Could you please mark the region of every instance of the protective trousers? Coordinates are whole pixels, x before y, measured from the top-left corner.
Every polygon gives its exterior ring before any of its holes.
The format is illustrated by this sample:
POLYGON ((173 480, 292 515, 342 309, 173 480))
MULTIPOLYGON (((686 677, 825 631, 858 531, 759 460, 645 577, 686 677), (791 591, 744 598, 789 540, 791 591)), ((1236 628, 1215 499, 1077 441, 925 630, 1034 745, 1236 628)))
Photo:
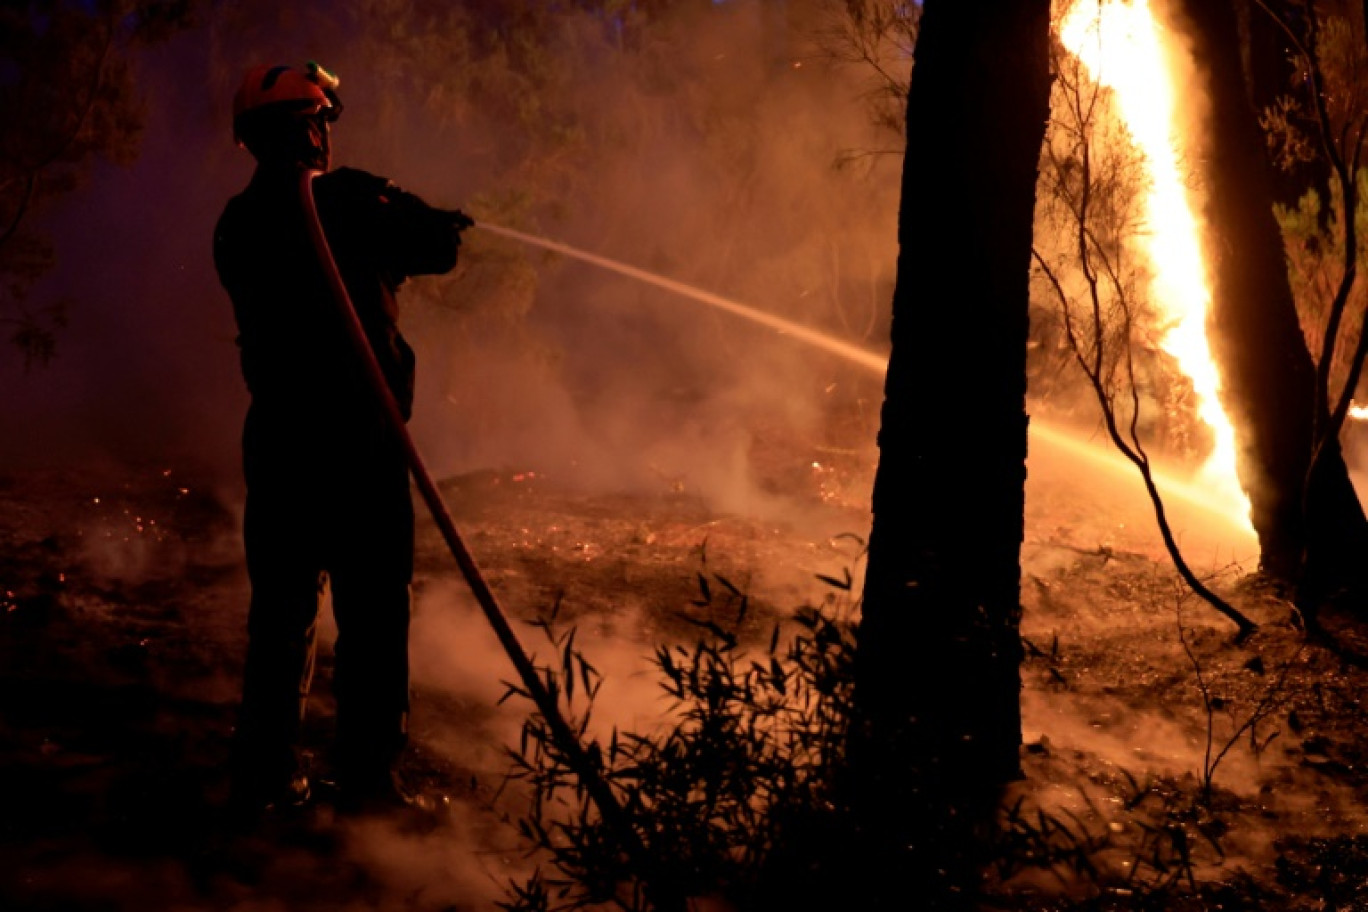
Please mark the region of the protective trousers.
POLYGON ((354 415, 374 412, 367 402, 336 422, 301 422, 252 405, 244 434, 244 464, 248 490, 244 526, 246 556, 252 590, 242 706, 235 743, 235 787, 268 795, 285 787, 296 774, 298 740, 313 669, 317 619, 325 580, 330 584, 337 635, 333 689, 337 705, 336 772, 343 787, 365 790, 389 774, 405 743, 409 703, 407 646, 414 542, 414 517, 405 459, 399 446, 378 425, 358 424, 354 415))

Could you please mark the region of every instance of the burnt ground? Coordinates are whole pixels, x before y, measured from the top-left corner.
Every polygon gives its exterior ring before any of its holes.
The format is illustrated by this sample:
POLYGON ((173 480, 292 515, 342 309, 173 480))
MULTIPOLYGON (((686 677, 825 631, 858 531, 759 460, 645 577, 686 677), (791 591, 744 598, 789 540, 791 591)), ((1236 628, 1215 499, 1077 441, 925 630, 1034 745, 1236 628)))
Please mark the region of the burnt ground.
MULTIPOLYGON (((176 465, 75 472, 25 472, 0 479, 0 909, 490 909, 506 880, 528 869, 508 817, 518 809, 516 789, 500 788, 519 721, 517 701, 498 704, 509 670, 465 595, 430 523, 421 523, 414 625, 414 746, 402 772, 436 807, 420 818, 337 818, 325 800, 244 836, 224 826, 225 766, 243 645, 247 588, 237 535, 237 491, 176 465)), ((1131 476, 1084 450, 1033 439, 1023 566, 1026 780, 1019 838, 1043 852, 1084 842, 1096 872, 1073 878, 1028 871, 1007 881, 1000 907, 1053 907, 1060 894, 1118 908, 1171 880, 1207 885, 1193 908, 1368 909, 1368 717, 1364 713, 1365 675, 1304 638, 1288 605, 1245 572, 1254 549, 1247 531, 1178 497, 1172 507, 1190 559, 1224 594, 1263 626, 1239 645, 1228 623, 1178 589, 1131 476), (1216 754, 1236 734, 1204 793, 1208 732, 1216 754)), ((644 663, 653 644, 693 637, 701 569, 750 593, 754 632, 831 591, 814 577, 858 568, 856 545, 841 533, 867 533, 866 495, 873 454, 810 446, 762 454, 764 478, 747 509, 719 510, 678 480, 627 493, 579 492, 551 477, 511 470, 470 473, 442 484, 458 521, 504 603, 523 621, 560 604, 559 619, 578 626, 584 651, 607 675, 599 720, 626 725, 657 725, 662 706, 644 663)), ((316 780, 328 780, 329 659, 326 630, 305 748, 316 780)), ((520 623, 525 641, 536 646, 541 633, 520 623)))

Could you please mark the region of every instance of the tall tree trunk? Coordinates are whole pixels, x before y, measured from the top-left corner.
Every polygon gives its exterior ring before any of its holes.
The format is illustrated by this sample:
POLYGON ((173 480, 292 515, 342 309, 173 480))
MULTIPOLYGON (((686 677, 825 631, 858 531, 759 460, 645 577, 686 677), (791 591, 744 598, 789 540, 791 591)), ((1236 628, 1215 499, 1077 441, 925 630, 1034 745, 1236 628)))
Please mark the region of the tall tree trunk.
MULTIPOLYGON (((1019 775, 1020 720, 1019 555, 1022 540, 1027 422, 1024 406, 1030 249, 1038 161, 1048 114, 1049 0, 926 0, 909 95, 891 355, 886 384, 857 669, 857 700, 868 724, 863 745, 855 744, 856 771, 864 778, 869 826, 881 839, 912 848, 916 867, 943 867, 952 882, 966 873, 951 860, 966 837, 959 824, 974 818, 969 805, 992 807, 1001 785, 1019 775)), ((942 883, 905 887, 944 898, 942 883)))
POLYGON ((1272 210, 1272 187, 1263 139, 1242 80, 1236 17, 1229 0, 1179 0, 1188 19, 1196 57, 1206 69, 1211 108, 1211 133, 1205 149, 1208 229, 1206 243, 1213 274, 1213 350, 1223 373, 1224 403, 1236 428, 1241 479, 1252 503, 1251 518, 1260 542, 1262 568, 1270 575, 1314 591, 1350 578, 1368 550, 1368 527, 1337 445, 1332 441, 1308 485, 1313 440, 1315 370, 1300 326, 1288 278, 1281 234, 1272 210))

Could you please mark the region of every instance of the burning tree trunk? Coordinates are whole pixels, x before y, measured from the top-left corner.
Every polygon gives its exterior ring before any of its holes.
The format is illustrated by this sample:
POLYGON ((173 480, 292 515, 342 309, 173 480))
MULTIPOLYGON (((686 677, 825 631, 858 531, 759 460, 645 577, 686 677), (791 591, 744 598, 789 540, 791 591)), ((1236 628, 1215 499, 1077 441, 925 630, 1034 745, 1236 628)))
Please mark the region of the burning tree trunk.
POLYGON ((1286 267, 1282 238, 1272 210, 1272 183, 1262 150, 1265 145, 1243 86, 1235 14, 1229 2, 1181 0, 1190 22, 1196 57, 1207 68, 1211 110, 1211 135, 1206 149, 1208 196, 1208 259, 1213 269, 1213 349, 1224 374, 1225 404, 1238 435, 1241 479, 1251 499, 1251 518, 1260 539, 1262 569, 1274 578, 1301 584, 1303 590, 1323 590, 1331 581, 1343 579, 1368 551, 1368 525, 1351 484, 1336 440, 1329 439, 1311 475, 1317 428, 1326 425, 1325 405, 1317 402, 1316 371, 1301 330, 1286 267))
POLYGON ((853 746, 870 834, 885 846, 912 846, 914 866, 928 872, 921 884, 908 884, 905 869, 896 896, 904 902, 920 888, 936 895, 963 876, 965 826, 995 801, 999 785, 1019 775, 1019 549, 1022 541, 1027 418, 1024 409, 1029 271, 1037 166, 1049 108, 1049 0, 926 0, 909 97, 907 150, 903 172, 899 262, 878 469, 857 671, 857 700, 867 721, 866 738, 853 746))

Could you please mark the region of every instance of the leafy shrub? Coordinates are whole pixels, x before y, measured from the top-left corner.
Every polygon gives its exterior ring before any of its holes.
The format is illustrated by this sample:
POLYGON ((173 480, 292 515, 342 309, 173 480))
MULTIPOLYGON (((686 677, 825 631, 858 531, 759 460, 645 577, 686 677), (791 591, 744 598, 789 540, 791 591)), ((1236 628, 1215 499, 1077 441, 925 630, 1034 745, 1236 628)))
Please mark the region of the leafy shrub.
MULTIPOLYGON (((746 619, 747 599, 724 578, 713 577, 727 591, 726 606, 735 609, 734 620, 726 628, 712 620, 696 621, 704 633, 694 646, 658 647, 653 660, 662 686, 673 702, 673 724, 657 733, 613 732, 607 743, 586 739, 590 759, 620 802, 633 834, 648 854, 650 871, 633 870, 623 834, 606 827, 541 714, 533 714, 524 725, 512 776, 528 785, 532 803, 518 827, 548 857, 547 868, 514 889, 504 908, 524 912, 581 908, 610 901, 627 910, 643 910, 693 897, 720 895, 744 908, 763 896, 768 906, 778 897, 821 883, 833 836, 851 825, 839 784, 853 689, 854 635, 849 613, 832 600, 822 608, 801 608, 792 621, 793 634, 787 637, 776 623, 766 649, 755 658, 741 645, 739 633, 746 619)), ((575 647, 575 630, 558 632, 551 620, 542 624, 560 656, 560 668, 542 667, 543 678, 565 708, 573 727, 584 740, 601 677, 575 647)), ((707 578, 699 575, 703 606, 715 601, 707 578)))

